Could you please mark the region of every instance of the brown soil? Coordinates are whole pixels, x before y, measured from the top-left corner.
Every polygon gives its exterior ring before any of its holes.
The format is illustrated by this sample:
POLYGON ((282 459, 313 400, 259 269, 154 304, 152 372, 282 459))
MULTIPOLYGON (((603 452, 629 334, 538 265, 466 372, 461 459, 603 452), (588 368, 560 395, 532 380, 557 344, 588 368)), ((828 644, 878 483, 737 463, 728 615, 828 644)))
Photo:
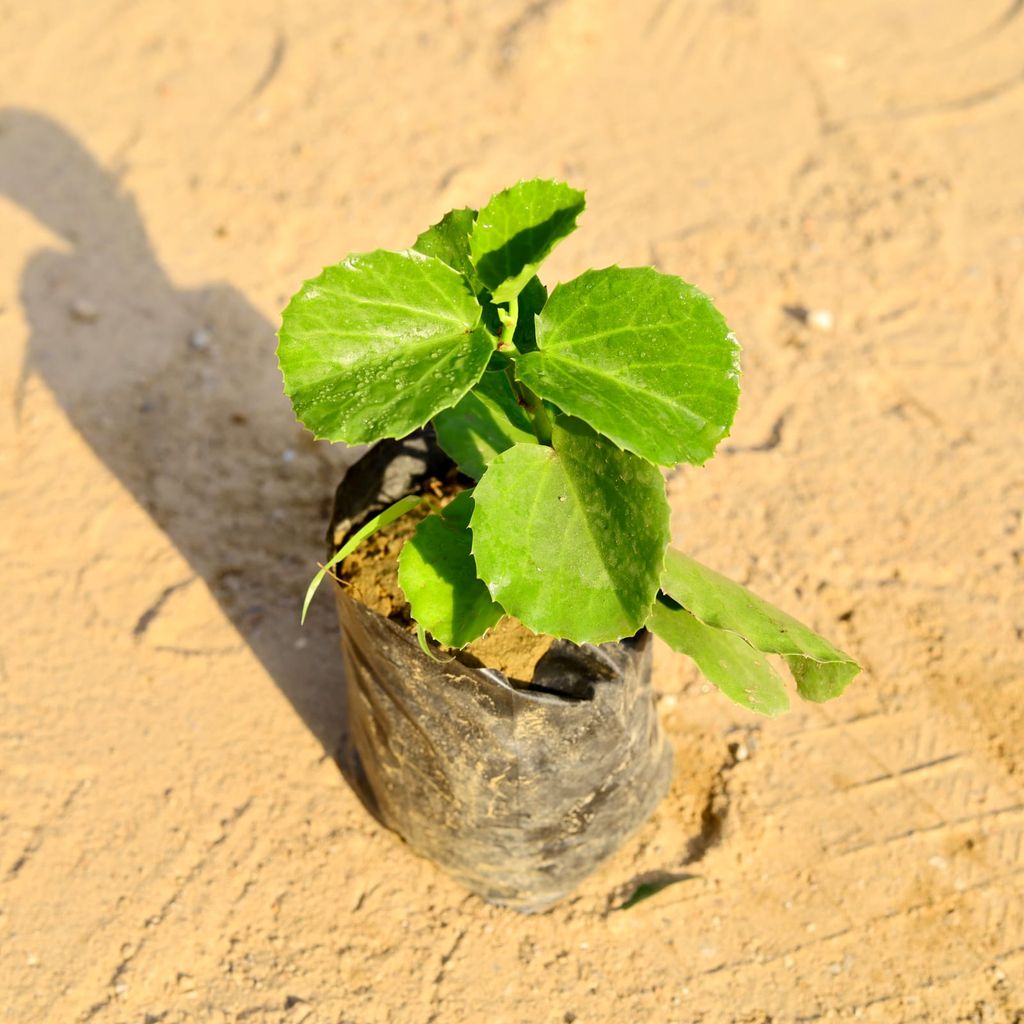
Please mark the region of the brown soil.
MULTIPOLYGON (((417 525, 435 508, 442 508, 455 494, 445 494, 445 487, 438 487, 442 497, 421 505, 366 539, 343 563, 340 578, 350 595, 380 614, 400 624, 414 635, 416 630, 409 607, 398 581, 398 560, 404 543, 415 531, 417 525)), ((441 656, 455 656, 471 665, 498 669, 513 683, 527 684, 531 681, 536 663, 551 646, 550 638, 536 635, 511 616, 506 616, 497 626, 462 651, 456 651, 441 647, 441 656)))
POLYGON ((432 507, 425 502, 366 539, 341 564, 340 580, 350 596, 385 617, 400 623, 414 633, 415 629, 411 619, 409 605, 398 583, 398 561, 404 544, 414 533, 418 524, 431 513, 432 507))
POLYGON ((469 645, 459 656, 469 664, 479 664, 483 666, 498 669, 513 683, 527 684, 531 682, 536 664, 550 648, 552 642, 550 638, 534 634, 514 617, 507 616, 482 638, 469 645))
POLYGON ((1024 77, 1024 15, 1011 0, 634 0, 358 2, 38 0, 0 5, 0 107, 0 155, 0 1021, 37 1024, 620 1024, 1019 1024, 1024 1006, 1024 469, 1024 77), (580 228, 541 269, 548 286, 593 266, 654 264, 713 293, 743 344, 743 397, 733 436, 707 468, 682 470, 670 483, 675 543, 826 632, 867 666, 842 700, 760 721, 710 692, 688 661, 656 646, 654 675, 662 720, 677 754, 673 789, 650 822, 566 903, 532 918, 486 906, 419 859, 368 815, 334 765, 345 714, 336 622, 326 587, 300 629, 300 597, 321 556, 328 498, 352 451, 308 441, 283 397, 272 350, 280 309, 300 281, 350 252, 406 245, 447 210, 539 173, 589 188, 580 228), (631 910, 619 910, 639 883, 679 879, 631 910))

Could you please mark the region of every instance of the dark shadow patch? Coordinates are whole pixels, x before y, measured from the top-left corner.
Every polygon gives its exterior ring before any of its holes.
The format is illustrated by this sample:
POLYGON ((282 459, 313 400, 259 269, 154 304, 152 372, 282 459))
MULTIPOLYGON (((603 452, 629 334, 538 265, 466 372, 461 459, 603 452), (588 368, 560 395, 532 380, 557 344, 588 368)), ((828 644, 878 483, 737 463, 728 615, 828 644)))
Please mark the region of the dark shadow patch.
MULTIPOLYGON (((0 192, 65 241, 60 247, 45 247, 28 257, 20 282, 20 297, 30 332, 22 378, 39 378, 59 402, 69 422, 157 524, 207 586, 236 630, 330 756, 342 746, 347 727, 344 681, 333 611, 327 601, 317 602, 304 630, 297 624, 301 597, 322 553, 323 507, 350 457, 343 450, 302 444, 274 361, 275 329, 238 290, 220 283, 185 289, 172 282, 157 258, 133 198, 58 122, 25 109, 0 110, 0 192), (90 317, 74 315, 88 301, 90 317), (204 345, 189 343, 200 332, 204 345)), ((141 639, 181 582, 162 589, 125 629, 141 639)))
POLYGON ((746 446, 727 445, 721 449, 722 454, 729 455, 748 453, 758 453, 771 451, 779 447, 782 441, 785 424, 791 410, 786 410, 776 418, 766 439, 758 444, 746 446))
POLYGON ((515 61, 521 52, 522 40, 528 29, 543 21, 563 0, 531 0, 522 9, 516 18, 499 34, 497 46, 501 71, 507 70, 515 61))

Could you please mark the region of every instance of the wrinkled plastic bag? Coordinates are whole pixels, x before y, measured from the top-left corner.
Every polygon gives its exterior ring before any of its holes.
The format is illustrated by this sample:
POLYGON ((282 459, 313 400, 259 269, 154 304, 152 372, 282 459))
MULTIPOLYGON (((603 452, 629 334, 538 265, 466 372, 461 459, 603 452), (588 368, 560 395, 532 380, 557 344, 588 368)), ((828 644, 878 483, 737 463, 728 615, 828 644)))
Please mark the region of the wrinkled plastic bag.
MULTIPOLYGON (((530 687, 514 686, 497 670, 474 668, 457 660, 437 663, 424 655, 412 633, 361 604, 335 583, 347 685, 349 749, 344 751, 368 808, 413 848, 485 900, 525 911, 541 910, 571 891, 645 821, 666 793, 671 775, 671 751, 658 722, 650 685, 651 639, 646 630, 623 642, 581 646, 558 640, 539 661, 530 687)), ((337 492, 328 542, 332 553, 364 522, 407 494, 418 493, 428 479, 446 477, 453 467, 427 431, 401 441, 382 441, 350 468, 337 492)))

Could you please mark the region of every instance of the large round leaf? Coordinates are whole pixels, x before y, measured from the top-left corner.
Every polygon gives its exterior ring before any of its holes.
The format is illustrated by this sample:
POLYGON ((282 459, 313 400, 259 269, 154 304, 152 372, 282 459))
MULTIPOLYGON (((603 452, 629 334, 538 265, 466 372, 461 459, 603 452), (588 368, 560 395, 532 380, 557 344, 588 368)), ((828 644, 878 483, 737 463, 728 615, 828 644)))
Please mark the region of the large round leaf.
POLYGON ((537 320, 537 352, 523 354, 517 361, 517 376, 537 394, 580 418, 624 448, 658 464, 704 463, 730 428, 738 400, 738 347, 724 320, 707 296, 679 279, 647 268, 611 268, 589 272, 555 289, 537 320))
POLYGON ((493 598, 531 630, 581 643, 615 640, 634 634, 646 621, 656 596, 669 536, 669 510, 660 473, 647 462, 621 450, 574 418, 556 420, 551 447, 520 443, 493 458, 474 491, 473 552, 479 576, 486 582, 493 598))
POLYGON ((353 255, 303 285, 284 311, 277 353, 287 393, 300 420, 319 438, 354 444, 407 435, 444 409, 454 406, 482 375, 496 342, 481 324, 481 309, 463 276, 438 259, 412 251, 394 252, 380 250, 364 255, 353 255))

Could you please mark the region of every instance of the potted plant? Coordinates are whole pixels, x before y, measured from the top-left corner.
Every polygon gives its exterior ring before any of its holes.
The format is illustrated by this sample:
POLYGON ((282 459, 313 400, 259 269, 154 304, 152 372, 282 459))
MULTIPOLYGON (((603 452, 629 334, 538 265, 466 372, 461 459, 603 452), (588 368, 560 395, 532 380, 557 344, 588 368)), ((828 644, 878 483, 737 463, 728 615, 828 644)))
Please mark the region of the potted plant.
POLYGON ((739 347, 711 300, 692 285, 649 268, 592 269, 548 293, 535 274, 543 261, 575 228, 585 196, 566 184, 533 179, 498 193, 480 210, 454 209, 406 250, 352 255, 304 284, 284 310, 278 353, 286 391, 299 420, 320 439, 351 444, 378 442, 341 483, 329 537, 330 557, 310 586, 305 607, 327 572, 336 579, 355 746, 376 813, 412 845, 487 899, 524 909, 543 907, 571 889, 649 815, 669 784, 670 756, 655 713, 650 681, 650 633, 691 658, 726 696, 755 712, 774 716, 788 707, 787 687, 765 656, 782 655, 803 698, 819 702, 837 696, 859 670, 854 661, 797 621, 669 545, 669 510, 661 467, 705 463, 729 431, 739 395, 739 347), (530 653, 526 669, 486 646, 494 636, 530 653))

